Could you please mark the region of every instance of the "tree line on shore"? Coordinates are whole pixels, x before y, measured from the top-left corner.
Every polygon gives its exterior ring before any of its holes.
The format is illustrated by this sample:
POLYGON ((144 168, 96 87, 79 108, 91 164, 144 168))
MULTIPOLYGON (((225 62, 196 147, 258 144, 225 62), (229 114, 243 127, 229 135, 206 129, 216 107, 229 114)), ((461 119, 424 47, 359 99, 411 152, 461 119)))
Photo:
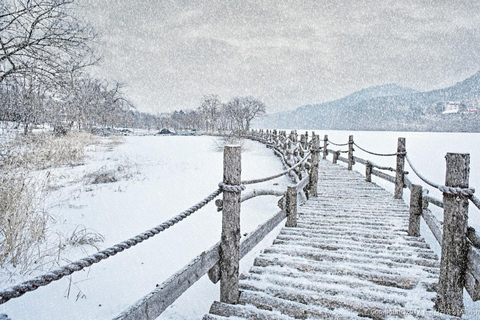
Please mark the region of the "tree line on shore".
POLYGON ((25 134, 36 124, 50 124, 57 132, 64 133, 74 127, 85 130, 101 127, 121 127, 154 129, 165 128, 200 130, 247 130, 253 118, 265 112, 265 104, 251 97, 234 98, 227 103, 221 103, 216 95, 206 95, 197 110, 185 111, 176 111, 171 114, 155 115, 138 111, 122 92, 122 83, 92 77, 88 69, 100 60, 92 46, 98 34, 80 18, 74 0, 3 0, 0 7, 0 121, 13 122, 23 126, 25 134))

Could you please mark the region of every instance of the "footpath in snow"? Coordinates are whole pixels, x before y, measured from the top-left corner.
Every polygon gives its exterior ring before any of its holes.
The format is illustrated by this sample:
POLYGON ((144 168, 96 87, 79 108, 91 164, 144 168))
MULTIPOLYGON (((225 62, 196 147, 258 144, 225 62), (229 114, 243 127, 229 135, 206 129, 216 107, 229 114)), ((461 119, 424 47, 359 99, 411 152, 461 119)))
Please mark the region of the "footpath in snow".
POLYGON ((240 280, 241 295, 239 304, 233 305, 215 302, 204 319, 221 319, 232 316, 248 319, 358 319, 362 318, 381 319, 411 318, 416 319, 448 319, 452 317, 436 313, 433 308, 435 295, 434 287, 438 281, 439 269, 438 258, 422 238, 408 236, 408 209, 403 200, 398 200, 379 186, 366 182, 363 176, 356 172, 348 171, 345 167, 321 160, 319 168, 318 197, 309 200, 298 209, 299 216, 297 227, 284 227, 270 248, 265 249, 255 260, 254 265, 240 280))

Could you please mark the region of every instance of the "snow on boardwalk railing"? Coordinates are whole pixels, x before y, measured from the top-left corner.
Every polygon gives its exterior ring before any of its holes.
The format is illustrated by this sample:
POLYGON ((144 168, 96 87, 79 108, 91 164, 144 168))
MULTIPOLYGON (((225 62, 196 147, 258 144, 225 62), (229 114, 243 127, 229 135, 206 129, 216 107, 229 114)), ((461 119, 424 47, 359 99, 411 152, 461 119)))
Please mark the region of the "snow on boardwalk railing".
POLYGON ((47 273, 0 291, 0 304, 3 304, 26 293, 88 267, 130 248, 166 230, 196 212, 223 192, 223 200, 215 201, 218 209, 223 211, 221 241, 211 248, 198 256, 154 290, 119 315, 114 319, 149 319, 156 318, 186 290, 208 272, 210 279, 214 282, 221 280, 221 302, 235 303, 239 297, 238 282, 239 261, 286 217, 286 226, 296 226, 297 193, 301 193, 304 199, 309 192, 316 191, 316 184, 318 177, 319 141, 316 135, 310 142, 298 147, 302 157, 285 158, 291 150, 275 148, 288 170, 269 177, 241 182, 241 153, 240 146, 225 146, 224 151, 224 179, 215 191, 193 206, 169 220, 136 236, 84 258, 52 270, 47 273), (270 195, 283 196, 279 204, 282 209, 246 237, 240 243, 240 203, 260 195, 270 195), (267 181, 290 174, 298 184, 287 188, 286 193, 272 190, 255 190, 241 197, 241 192, 245 190, 245 185, 267 181))
MULTIPOLYGON (((410 188, 410 207, 409 228, 408 232, 410 236, 420 236, 420 216, 423 218, 442 248, 440 267, 440 273, 435 308, 440 312, 460 317, 464 312, 463 299, 463 288, 465 288, 474 301, 480 300, 480 237, 473 228, 468 226, 468 206, 469 200, 480 210, 480 199, 474 196, 475 189, 469 187, 469 170, 470 158, 469 154, 446 153, 446 173, 445 186, 430 181, 418 172, 407 154, 405 138, 398 138, 397 153, 378 153, 367 150, 355 143, 352 134, 347 143, 333 143, 326 134, 323 141, 323 159, 326 159, 329 152, 333 154, 332 162, 341 161, 347 163, 348 170, 352 170, 353 165, 357 162, 365 165, 366 171, 366 181, 370 182, 373 175, 395 184, 394 198, 399 199, 403 198, 403 188, 410 188), (396 168, 386 167, 377 165, 371 161, 353 156, 355 146, 368 154, 385 157, 396 156, 396 168), (405 159, 416 176, 428 185, 439 190, 443 193, 443 201, 428 195, 428 189, 423 190, 422 186, 414 184, 407 178, 405 168, 405 159), (441 224, 428 208, 429 202, 444 209, 443 229, 441 224), (341 147, 348 146, 348 150, 334 150, 328 149, 329 144, 341 147), (395 171, 395 176, 384 173, 379 170, 395 171), (341 157, 341 153, 349 154, 347 158, 341 157)), ((261 130, 253 133, 258 140, 283 146, 290 143, 296 132, 292 131, 289 138, 285 139, 285 132, 267 131, 261 130)))

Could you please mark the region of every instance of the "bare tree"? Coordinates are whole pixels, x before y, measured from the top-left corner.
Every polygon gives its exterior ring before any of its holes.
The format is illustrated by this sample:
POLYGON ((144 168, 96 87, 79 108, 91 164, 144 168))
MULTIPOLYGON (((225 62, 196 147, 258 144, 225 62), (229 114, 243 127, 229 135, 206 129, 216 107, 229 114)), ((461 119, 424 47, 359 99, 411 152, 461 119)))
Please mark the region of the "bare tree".
POLYGON ((219 116, 222 104, 218 96, 219 95, 210 94, 204 96, 202 102, 200 109, 201 113, 204 118, 205 122, 205 127, 206 131, 215 131, 217 127, 217 120, 219 116))
POLYGON ((94 62, 92 50, 87 43, 95 37, 92 29, 78 20, 73 13, 73 0, 2 0, 0 7, 0 84, 9 76, 20 75, 24 76, 28 74, 44 82, 48 80, 54 82, 59 72, 81 68, 94 62))
POLYGON ((264 103, 252 97, 236 97, 226 104, 225 110, 227 117, 231 121, 232 125, 232 129, 235 129, 244 131, 248 131, 250 128, 251 121, 256 117, 261 115, 265 113, 266 107, 264 103))

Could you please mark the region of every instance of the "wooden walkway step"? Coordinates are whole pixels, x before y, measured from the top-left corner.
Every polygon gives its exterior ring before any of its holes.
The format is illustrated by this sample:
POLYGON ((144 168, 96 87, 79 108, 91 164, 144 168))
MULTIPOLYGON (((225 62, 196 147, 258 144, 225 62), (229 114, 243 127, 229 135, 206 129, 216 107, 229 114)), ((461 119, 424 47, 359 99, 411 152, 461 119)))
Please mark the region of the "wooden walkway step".
POLYGON ((239 303, 235 305, 215 302, 204 319, 446 319, 454 318, 434 311, 435 288, 438 281, 439 260, 423 239, 407 236, 409 210, 402 200, 397 200, 389 193, 377 185, 365 182, 362 175, 326 161, 321 161, 319 168, 318 197, 308 201, 298 209, 298 226, 293 228, 284 227, 272 246, 255 259, 254 265, 247 274, 242 274, 240 282, 241 293, 239 303))

